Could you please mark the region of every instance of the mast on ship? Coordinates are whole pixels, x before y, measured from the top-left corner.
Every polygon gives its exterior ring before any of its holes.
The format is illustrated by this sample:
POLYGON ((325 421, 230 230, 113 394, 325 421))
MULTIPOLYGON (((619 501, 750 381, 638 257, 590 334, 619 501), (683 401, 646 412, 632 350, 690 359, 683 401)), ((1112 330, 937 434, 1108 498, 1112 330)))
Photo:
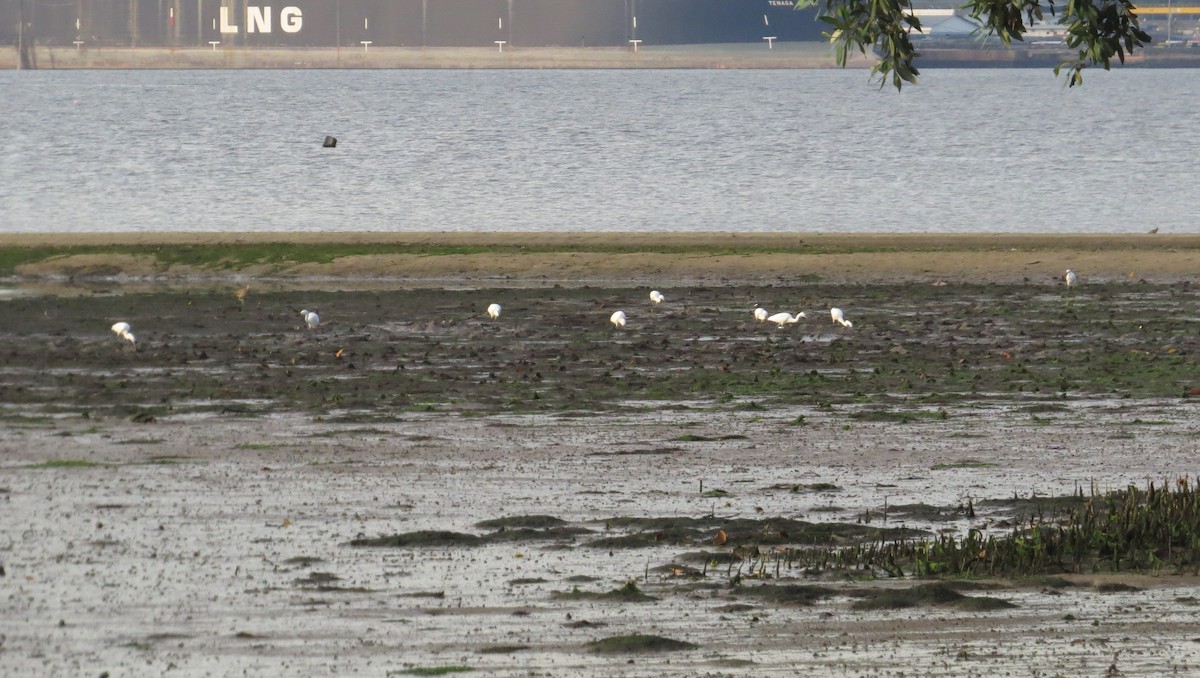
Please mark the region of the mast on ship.
POLYGON ((25 0, 19 0, 18 5, 18 26, 17 49, 18 53, 17 70, 31 70, 35 68, 33 57, 31 39, 27 40, 25 34, 26 23, 25 14, 25 0))

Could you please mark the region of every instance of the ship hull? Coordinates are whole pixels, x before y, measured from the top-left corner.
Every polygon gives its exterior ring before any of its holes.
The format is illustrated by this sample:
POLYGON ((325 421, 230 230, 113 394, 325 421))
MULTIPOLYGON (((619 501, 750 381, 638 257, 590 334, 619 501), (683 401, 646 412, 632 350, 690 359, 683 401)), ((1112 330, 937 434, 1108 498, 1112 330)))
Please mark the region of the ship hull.
POLYGON ((336 0, 286 0, 287 4, 277 3, 256 5, 250 0, 15 0, 0 4, 0 43, 16 44, 21 17, 25 18, 24 41, 46 46, 69 46, 77 41, 86 46, 128 46, 137 47, 204 46, 216 41, 225 46, 298 47, 358 46, 366 41, 378 46, 492 46, 499 41, 514 47, 571 46, 579 47, 627 45, 634 40, 645 46, 760 42, 769 37, 783 42, 820 40, 823 24, 815 20, 815 10, 796 11, 788 0, 336 0))

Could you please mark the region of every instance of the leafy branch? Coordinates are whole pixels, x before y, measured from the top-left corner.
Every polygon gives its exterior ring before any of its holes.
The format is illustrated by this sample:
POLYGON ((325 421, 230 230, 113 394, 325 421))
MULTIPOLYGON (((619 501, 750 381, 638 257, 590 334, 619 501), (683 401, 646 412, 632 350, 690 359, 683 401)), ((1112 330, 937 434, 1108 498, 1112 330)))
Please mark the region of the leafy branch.
MULTIPOLYGON (((868 49, 877 50, 877 60, 871 70, 872 78, 879 76, 881 88, 889 82, 899 90, 905 82, 915 84, 919 71, 913 61, 920 56, 910 37, 910 32, 922 32, 921 24, 908 0, 796 0, 796 8, 818 7, 818 17, 833 29, 825 34, 834 47, 838 65, 844 67, 854 49, 866 56, 868 49)), ((1152 40, 1142 29, 1130 0, 1068 0, 1059 22, 1065 29, 1067 46, 1078 54, 1053 68, 1056 76, 1066 69, 1069 87, 1081 83, 1084 68, 1098 65, 1109 71, 1114 56, 1123 64, 1126 57, 1152 40)), ((1014 40, 1021 41, 1034 22, 1046 20, 1040 0, 968 0, 960 8, 981 25, 976 34, 982 39, 994 36, 1010 48, 1014 40)), ((1048 1, 1049 16, 1057 16, 1057 8, 1052 0, 1048 1)))

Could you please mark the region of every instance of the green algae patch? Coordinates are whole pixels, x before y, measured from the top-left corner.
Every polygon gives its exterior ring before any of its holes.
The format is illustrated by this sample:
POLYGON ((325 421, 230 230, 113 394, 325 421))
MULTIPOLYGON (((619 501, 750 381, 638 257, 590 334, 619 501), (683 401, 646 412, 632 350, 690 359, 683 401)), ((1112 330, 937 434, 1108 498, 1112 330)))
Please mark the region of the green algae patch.
POLYGON ((478 536, 459 532, 432 530, 425 530, 371 538, 357 538, 350 541, 349 546, 356 547, 389 548, 424 547, 449 547, 478 546, 484 543, 484 539, 478 536))
POLYGON ((83 460, 52 460, 28 465, 23 468, 32 469, 56 469, 79 468, 87 468, 105 466, 105 464, 83 460))
POLYGON ((953 603, 953 607, 958 610, 976 612, 984 612, 1000 610, 1013 609, 1018 606, 1004 599, 984 596, 964 596, 963 598, 953 603))
POLYGON ((563 599, 598 600, 603 601, 633 603, 641 603, 656 602, 658 598, 646 594, 639 589, 634 581, 630 581, 621 587, 607 592, 592 592, 584 591, 576 587, 566 592, 554 592, 553 597, 563 599))
POLYGON ((587 647, 591 652, 601 654, 628 654, 651 653, 681 651, 697 649, 699 645, 687 642, 656 635, 640 634, 631 634, 627 635, 613 636, 588 643, 587 647))
POLYGON ((889 589, 860 592, 862 599, 854 602, 851 608, 857 610, 892 610, 927 606, 952 604, 962 600, 965 596, 944 583, 933 583, 902 589, 889 589))
POLYGON ((473 667, 457 665, 449 665, 451 666, 427 667, 413 668, 393 671, 389 671, 387 675, 439 676, 471 672, 476 671, 473 667))
POLYGON ((627 534, 605 536, 583 543, 586 547, 615 549, 650 547, 660 545, 691 545, 713 540, 720 531, 725 532, 727 543, 742 545, 830 544, 837 542, 855 542, 867 540, 898 540, 928 535, 923 531, 905 527, 883 528, 855 523, 817 523, 781 517, 758 519, 722 519, 713 517, 697 518, 676 517, 660 518, 616 517, 604 521, 607 528, 632 528, 638 530, 627 534))
POLYGON ((737 595, 751 597, 776 605, 810 606, 823 599, 835 595, 835 591, 827 587, 812 585, 762 585, 758 586, 744 586, 736 591, 737 595))
POLYGON ((581 527, 563 526, 544 529, 536 529, 524 528, 499 530, 484 537, 487 542, 549 541, 573 541, 581 535, 594 534, 591 530, 581 527))
POLYGON ((952 462, 939 463, 932 466, 932 470, 970 469, 983 468, 992 468, 998 466, 994 463, 971 459, 965 459, 952 462))
POLYGON ((480 654, 512 654, 530 649, 530 645, 515 644, 510 645, 496 645, 486 646, 476 651, 480 654))
POLYGON ((566 521, 556 517, 547 515, 528 515, 526 516, 513 516, 486 520, 478 522, 475 526, 482 529, 493 529, 491 530, 520 528, 537 529, 543 529, 565 525, 566 521))

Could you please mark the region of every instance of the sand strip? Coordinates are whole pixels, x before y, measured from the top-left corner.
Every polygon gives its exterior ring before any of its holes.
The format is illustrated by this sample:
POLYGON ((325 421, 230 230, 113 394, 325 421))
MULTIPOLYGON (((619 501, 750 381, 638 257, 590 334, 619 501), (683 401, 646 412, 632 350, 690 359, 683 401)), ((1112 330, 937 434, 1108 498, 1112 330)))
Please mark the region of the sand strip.
POLYGON ((0 249, 26 247, 113 247, 115 253, 57 257, 18 268, 21 277, 81 276, 100 271, 138 277, 181 278, 247 275, 292 278, 381 278, 415 280, 491 280, 548 282, 625 280, 636 283, 662 281, 712 284, 822 282, 874 283, 904 280, 959 282, 1058 282, 1066 268, 1077 270, 1086 281, 1146 280, 1156 282, 1190 281, 1200 269, 1200 235, 1136 234, 1030 235, 1008 234, 853 234, 603 233, 211 233, 0 234, 0 249), (328 263, 225 269, 215 273, 176 264, 168 268, 156 266, 153 258, 128 256, 121 247, 169 246, 282 243, 314 245, 379 245, 380 252, 340 257, 328 263), (496 248, 496 252, 445 252, 455 247, 496 248))

